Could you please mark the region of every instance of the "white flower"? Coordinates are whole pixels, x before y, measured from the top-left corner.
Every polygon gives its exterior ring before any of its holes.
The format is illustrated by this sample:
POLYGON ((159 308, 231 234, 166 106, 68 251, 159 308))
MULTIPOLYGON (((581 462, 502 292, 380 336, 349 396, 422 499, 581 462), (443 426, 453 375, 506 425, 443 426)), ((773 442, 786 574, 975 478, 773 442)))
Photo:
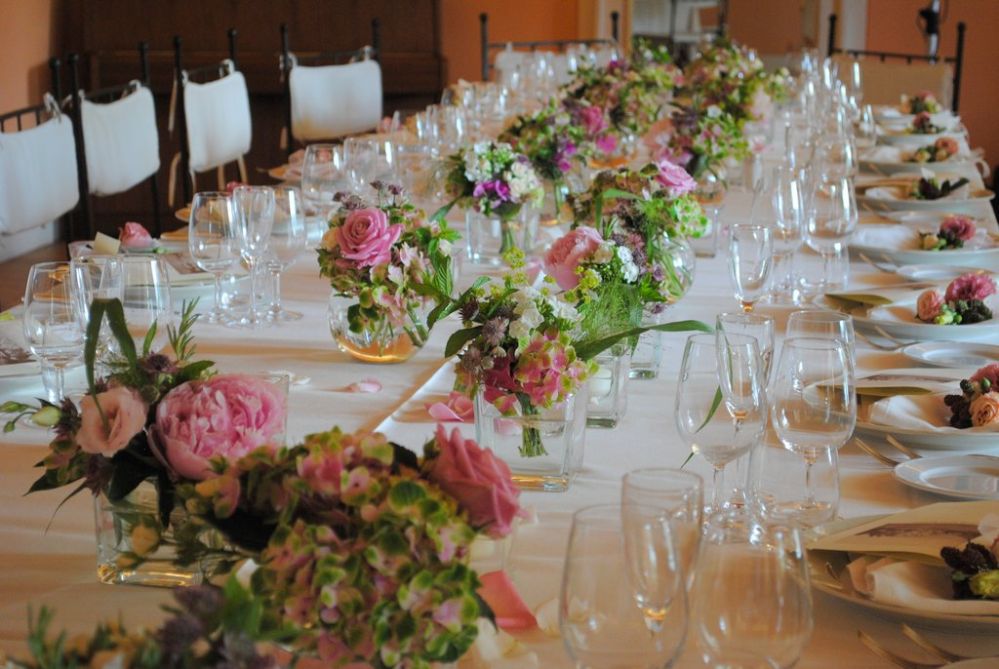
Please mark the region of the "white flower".
POLYGON ((626 282, 631 283, 638 279, 639 269, 633 260, 633 256, 631 252, 627 247, 619 246, 615 252, 622 264, 622 275, 626 282))
POLYGON ((524 339, 530 336, 531 328, 526 325, 523 320, 519 319, 513 321, 508 328, 508 334, 512 337, 518 340, 524 339))
POLYGON ((451 254, 452 248, 452 244, 447 240, 441 239, 438 244, 438 250, 441 255, 449 257, 451 254))
POLYGON ((706 111, 709 118, 719 118, 722 114, 722 110, 716 105, 712 105, 708 107, 706 111))
POLYGON ((579 321, 579 314, 575 307, 570 303, 563 301, 559 301, 556 305, 556 316, 561 319, 573 322, 579 321))

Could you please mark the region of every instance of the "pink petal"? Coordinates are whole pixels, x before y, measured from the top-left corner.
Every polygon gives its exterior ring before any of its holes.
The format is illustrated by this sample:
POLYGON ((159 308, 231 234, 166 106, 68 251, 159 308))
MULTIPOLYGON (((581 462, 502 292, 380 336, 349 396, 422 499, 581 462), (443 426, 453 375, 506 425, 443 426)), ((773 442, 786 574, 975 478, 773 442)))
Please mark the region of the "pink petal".
POLYGON ((504 571, 495 571, 480 575, 482 587, 477 591, 495 613, 497 625, 503 630, 518 630, 531 629, 537 627, 537 621, 522 599, 507 575, 504 571))
POLYGON ((464 419, 460 416, 446 404, 442 402, 438 402, 425 405, 431 417, 438 422, 464 422, 464 419))
POLYGON ((368 378, 348 385, 344 390, 345 392, 360 393, 376 393, 382 390, 382 384, 376 379, 372 378, 368 378))
POLYGON ((543 267, 541 259, 537 258, 533 258, 527 261, 525 268, 528 284, 533 285, 543 267))

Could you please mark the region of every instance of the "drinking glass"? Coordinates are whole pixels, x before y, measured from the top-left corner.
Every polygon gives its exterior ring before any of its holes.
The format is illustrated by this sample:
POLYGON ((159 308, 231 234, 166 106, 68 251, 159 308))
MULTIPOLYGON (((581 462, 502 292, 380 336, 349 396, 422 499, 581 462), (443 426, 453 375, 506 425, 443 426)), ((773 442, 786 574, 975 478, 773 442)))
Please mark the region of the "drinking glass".
POLYGON ((752 209, 752 219, 754 223, 770 227, 773 244, 771 279, 771 296, 775 303, 794 303, 797 298, 792 263, 794 255, 802 245, 802 234, 806 208, 802 180, 802 172, 787 164, 774 169, 754 198, 752 209))
POLYGON ((578 667, 670 667, 681 651, 687 627, 687 611, 683 581, 665 514, 655 509, 632 509, 627 514, 621 505, 585 507, 573 515, 563 574, 559 604, 560 629, 566 650, 578 667))
POLYGON ((875 145, 877 138, 877 126, 872 105, 866 104, 861 108, 860 117, 855 130, 855 141, 858 148, 867 148, 875 145))
POLYGON ((675 402, 675 419, 680 437, 691 450, 702 455, 713 467, 713 509, 717 510, 727 503, 723 478, 726 465, 754 447, 763 435, 766 423, 765 381, 760 354, 755 339, 745 335, 732 334, 720 339, 713 334, 698 334, 688 337, 684 351, 675 402))
POLYGON ((351 187, 355 193, 361 194, 369 191, 371 183, 377 181, 396 182, 398 178, 396 173, 395 146, 391 140, 383 138, 361 137, 350 137, 344 143, 344 158, 351 187))
POLYGON ((729 273, 733 285, 735 297, 739 300, 744 311, 751 312, 755 303, 765 296, 772 263, 773 245, 771 230, 768 226, 749 223, 737 223, 730 226, 729 252, 729 273))
POLYGON ((723 313, 718 315, 716 319, 716 334, 727 336, 732 334, 747 335, 755 339, 761 356, 763 376, 765 380, 769 379, 772 365, 775 337, 775 323, 773 317, 762 313, 723 313))
POLYGON ((815 525, 830 519, 828 509, 838 509, 840 494, 838 471, 839 459, 837 449, 820 449, 815 452, 816 458, 809 463, 797 453, 787 449, 777 440, 768 439, 750 454, 750 486, 748 498, 751 508, 762 517, 777 522, 792 523, 802 526, 815 525), (802 506, 808 495, 812 495, 811 505, 816 511, 814 518, 802 513, 802 506), (810 492, 806 490, 805 479, 810 473, 813 483, 810 492))
POLYGON ((851 135, 841 132, 832 132, 821 135, 815 147, 815 160, 830 178, 847 178, 856 176, 859 169, 859 161, 857 147, 851 135))
POLYGON ((33 265, 29 271, 25 292, 22 326, 26 344, 31 352, 40 363, 47 401, 60 404, 64 396, 64 370, 79 363, 83 355, 85 318, 71 293, 71 283, 68 279, 69 268, 64 262, 46 262, 33 265))
POLYGON ((301 192, 296 188, 288 186, 275 187, 275 206, 274 223, 270 238, 269 253, 266 265, 272 277, 271 304, 266 317, 272 321, 290 321, 302 319, 302 313, 283 308, 281 301, 281 274, 296 261, 301 254, 305 251, 308 239, 308 231, 301 192))
POLYGON ((622 505, 634 505, 657 508, 665 511, 669 520, 681 568, 688 590, 692 582, 701 535, 703 510, 703 480, 695 473, 676 469, 652 467, 630 471, 623 476, 621 501, 622 505))
POLYGON ((127 326, 137 350, 142 352, 145 341, 151 330, 155 329, 149 341, 149 351, 156 351, 162 348, 168 341, 168 328, 172 322, 173 308, 169 277, 166 261, 160 256, 129 256, 121 257, 123 280, 123 299, 124 313, 127 326))
POLYGON ((229 319, 223 307, 222 278, 225 273, 232 268, 238 257, 238 244, 236 240, 234 225, 234 216, 231 197, 226 192, 199 192, 194 195, 189 221, 188 240, 188 249, 192 259, 199 268, 214 275, 214 306, 205 319, 210 323, 224 323, 229 319))
MULTIPOLYGON (((123 267, 119 256, 96 255, 73 258, 70 263, 71 295, 76 303, 75 307, 82 318, 82 326, 86 332, 89 323, 90 306, 95 299, 117 299, 122 300, 124 291, 123 267)), ((114 348, 113 339, 109 327, 105 321, 100 328, 96 351, 96 360, 103 366, 114 348)))
POLYGON ((303 195, 310 209, 325 220, 334 205, 334 196, 336 192, 347 189, 347 174, 345 164, 344 150, 342 146, 333 144, 312 144, 307 147, 303 161, 301 186, 303 195))
POLYGON ((761 522, 742 511, 730 510, 710 517, 706 525, 691 602, 691 622, 696 634, 705 664, 716 667, 789 669, 797 663, 813 631, 812 603, 807 562, 799 533, 794 527, 761 522))
POLYGON ((851 437, 855 426, 857 409, 853 368, 846 345, 838 339, 822 339, 810 337, 795 337, 784 341, 771 392, 771 420, 777 436, 785 448, 799 454, 805 461, 805 497, 797 511, 802 524, 816 524, 835 517, 836 507, 820 500, 813 470, 816 460, 825 457, 824 449, 840 449, 851 437))
POLYGON ((274 188, 264 186, 239 186, 233 193, 236 237, 241 255, 247 265, 250 276, 250 305, 248 314, 239 320, 238 325, 254 328, 267 321, 257 310, 257 272, 260 262, 266 255, 274 222, 276 204, 274 188))
POLYGON ((785 334, 786 338, 808 337, 837 339, 845 344, 848 357, 848 361, 851 365, 855 363, 855 334, 852 315, 827 310, 811 309, 792 312, 788 319, 785 334))
POLYGON ((823 257, 823 276, 816 287, 820 293, 828 286, 839 282, 841 278, 833 279, 836 256, 845 246, 856 227, 858 219, 857 204, 852 180, 846 177, 821 174, 817 178, 809 200, 809 212, 806 218, 806 243, 823 257))

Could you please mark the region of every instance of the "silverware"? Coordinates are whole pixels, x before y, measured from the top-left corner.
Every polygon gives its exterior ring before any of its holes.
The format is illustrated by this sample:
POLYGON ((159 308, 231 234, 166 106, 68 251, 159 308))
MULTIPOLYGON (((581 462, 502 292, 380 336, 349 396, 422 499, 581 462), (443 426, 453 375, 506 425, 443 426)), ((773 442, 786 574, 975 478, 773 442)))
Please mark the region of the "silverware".
POLYGON ((918 459, 922 456, 903 444, 893 436, 889 434, 885 436, 887 443, 888 443, 911 459, 918 459))
POLYGON ((903 657, 883 647, 870 636, 859 629, 857 633, 859 639, 867 648, 880 657, 904 669, 933 669, 943 666, 942 664, 932 664, 916 662, 903 657))
POLYGON ((884 455, 857 437, 854 437, 854 441, 858 448, 883 464, 893 468, 900 464, 899 462, 884 455))
POLYGON ((855 335, 875 348, 886 351, 893 352, 899 351, 902 348, 908 344, 891 343, 893 344, 883 344, 876 341, 869 337, 859 330, 855 330, 855 335))
POLYGON ((944 649, 930 641, 924 636, 906 624, 902 624, 902 629, 903 635, 925 651, 945 662, 955 662, 969 658, 964 656, 953 653, 944 649))
POLYGON ((892 266, 892 268, 886 268, 880 265, 865 254, 860 252, 858 255, 862 260, 870 265, 879 271, 889 274, 895 274, 898 266, 892 266))

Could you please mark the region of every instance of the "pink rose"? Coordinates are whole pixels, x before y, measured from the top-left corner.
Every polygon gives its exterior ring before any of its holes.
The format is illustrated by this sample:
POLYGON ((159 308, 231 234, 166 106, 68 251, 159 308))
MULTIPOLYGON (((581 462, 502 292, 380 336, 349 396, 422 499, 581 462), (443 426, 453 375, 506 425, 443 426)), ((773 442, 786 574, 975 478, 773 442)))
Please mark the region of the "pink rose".
POLYGON ((81 424, 76 436, 77 443, 84 452, 103 455, 109 457, 129 444, 132 438, 142 430, 146 422, 148 407, 135 390, 123 387, 114 387, 97 395, 96 399, 90 395, 83 396, 80 403, 81 415, 81 424), (101 415, 102 411, 107 421, 107 430, 101 415))
POLYGON ((341 257, 355 262, 360 268, 385 264, 391 260, 391 248, 403 232, 402 224, 389 225, 387 214, 378 208, 366 208, 352 211, 348 214, 343 225, 335 229, 335 240, 340 249, 341 257))
POLYGON ((969 272, 953 280, 946 289, 945 297, 948 302, 977 299, 983 300, 996 292, 997 288, 993 279, 985 274, 973 272, 969 272))
POLYGON ((973 382, 979 382, 985 379, 988 379, 992 388, 999 388, 999 362, 994 362, 983 367, 973 374, 969 380, 973 382))
POLYGON ((963 241, 967 241, 973 238, 976 233, 976 228, 975 224, 970 218, 959 215, 953 215, 945 219, 941 224, 940 231, 955 239, 963 241))
POLYGON ((605 130, 607 125, 604 112, 601 108, 593 106, 587 106, 582 109, 580 113, 580 119, 588 136, 595 136, 605 130))
POLYGON ((579 277, 575 272, 579 264, 595 253, 603 241, 602 237, 596 229, 582 226, 572 230, 564 236, 556 240, 545 255, 544 264, 546 272, 554 278, 559 287, 565 290, 572 290, 579 284, 579 277))
POLYGON ((484 529, 493 538, 505 537, 511 530, 513 521, 521 512, 518 500, 519 491, 514 484, 508 466, 493 455, 491 451, 479 447, 474 440, 465 440, 458 429, 453 430, 449 438, 443 426, 438 425, 435 437, 436 445, 440 452, 433 462, 428 473, 428 478, 435 483, 446 493, 454 497, 467 514, 471 525, 484 529))
POLYGON ((217 456, 233 461, 262 446, 269 445, 278 446, 284 435, 286 418, 286 399, 277 387, 260 378, 239 374, 216 376, 204 381, 189 382, 172 389, 160 402, 156 415, 156 431, 169 463, 180 476, 200 481, 211 474, 210 459, 217 456))
POLYGON ((956 140, 951 137, 942 137, 935 140, 934 147, 937 149, 944 149, 949 155, 953 155, 957 153, 959 148, 956 140))
POLYGON ((697 185, 696 181, 688 174, 684 168, 664 159, 658 162, 659 172, 655 179, 669 192, 671 197, 679 197, 696 189, 697 185))
POLYGON ((944 304, 944 298, 936 291, 931 289, 923 292, 917 299, 917 317, 922 321, 927 322, 931 322, 940 314, 944 304))
POLYGON ((225 186, 225 192, 232 196, 236 189, 242 186, 246 186, 249 184, 236 180, 232 180, 234 181, 227 182, 225 186))
POLYGON ((153 240, 150 234, 140 223, 134 222, 127 222, 121 230, 120 228, 119 239, 122 247, 126 249, 145 249, 153 246, 153 240))
POLYGON ((999 422, 999 393, 993 392, 989 392, 976 397, 970 404, 969 410, 971 415, 972 427, 978 427, 988 426, 999 422))

